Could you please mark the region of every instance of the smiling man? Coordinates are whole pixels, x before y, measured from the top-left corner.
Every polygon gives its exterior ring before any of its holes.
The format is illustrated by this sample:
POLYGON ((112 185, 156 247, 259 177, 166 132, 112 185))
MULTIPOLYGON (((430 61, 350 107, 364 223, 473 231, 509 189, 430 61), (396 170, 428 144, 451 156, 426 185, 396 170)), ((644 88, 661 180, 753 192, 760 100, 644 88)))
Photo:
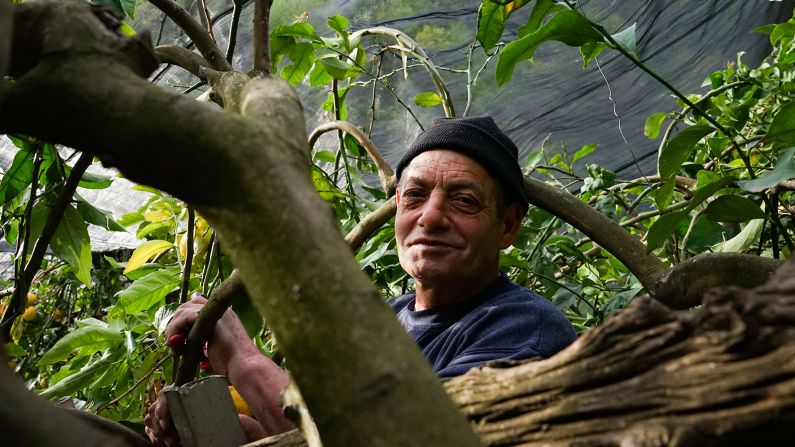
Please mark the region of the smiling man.
MULTIPOLYGON (((397 195, 396 233, 401 266, 414 278, 416 292, 390 300, 400 322, 420 347, 440 377, 452 377, 489 361, 551 356, 577 338, 568 320, 550 303, 536 294, 511 282, 499 269, 499 252, 513 242, 527 208, 516 147, 488 116, 436 120, 433 126, 418 137, 396 167, 399 183, 397 195)), ((262 355, 249 337, 240 320, 231 310, 227 310, 217 324, 206 350, 215 373, 226 375, 251 408, 257 420, 241 415, 241 422, 250 441, 290 429, 291 423, 282 415, 280 393, 289 381, 285 372, 268 358, 262 355)), ((144 419, 147 434, 156 445, 178 445, 178 438, 162 391, 144 419)), ((206 299, 197 297, 179 307, 170 321, 165 334, 167 340, 191 327, 206 299)))
POLYGON ((419 346, 440 377, 450 377, 462 374, 471 368, 495 360, 513 360, 551 356, 573 342, 576 336, 571 324, 551 303, 529 290, 512 283, 499 269, 499 251, 512 245, 527 207, 517 148, 489 117, 440 118, 417 139, 397 165, 399 183, 397 194, 396 234, 400 264, 415 281, 415 292, 390 300, 401 323, 419 346))

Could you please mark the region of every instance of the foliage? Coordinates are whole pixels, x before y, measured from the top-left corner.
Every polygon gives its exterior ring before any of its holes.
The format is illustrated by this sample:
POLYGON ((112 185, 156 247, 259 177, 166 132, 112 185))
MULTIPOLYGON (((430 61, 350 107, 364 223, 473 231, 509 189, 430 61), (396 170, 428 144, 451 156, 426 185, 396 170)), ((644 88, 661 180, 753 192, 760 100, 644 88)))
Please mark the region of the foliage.
MULTIPOLYGON (((148 398, 170 377, 173 366, 161 333, 181 298, 195 292, 210 293, 233 268, 203 217, 192 219, 185 204, 156 190, 140 186, 152 197, 136 211, 116 219, 75 195, 50 243, 54 257, 45 261, 31 289, 38 294, 37 315, 31 322, 15 319, 12 342, 5 348, 29 386, 50 399, 71 395, 107 417, 139 425, 148 398), (130 229, 143 242, 134 252, 91 257, 87 223, 115 231, 130 229)), ((527 156, 524 171, 566 189, 646 241, 647 247, 671 265, 709 251, 745 251, 773 257, 790 257, 792 250, 794 187, 789 180, 795 176, 795 108, 792 103, 795 51, 793 44, 793 22, 762 28, 775 48, 770 58, 758 68, 748 67, 741 59, 706 78, 707 92, 686 97, 680 113, 652 115, 647 122, 643 134, 660 141, 659 177, 626 180, 597 165, 581 166, 581 158, 598 149, 594 144, 583 146, 572 158, 543 144, 527 156)), ((412 112, 411 100, 418 107, 450 107, 442 78, 417 43, 402 33, 374 36, 362 31, 352 31, 346 17, 330 16, 325 37, 304 21, 274 27, 270 35, 271 55, 276 72, 291 83, 328 92, 324 108, 331 119, 363 123, 367 117, 352 112, 349 93, 370 90, 376 82, 385 88, 398 106, 412 112), (416 67, 428 70, 438 90, 403 99, 389 87, 390 76, 417 76, 416 67), (401 56, 402 70, 381 74, 377 59, 390 50, 401 56)), ((532 206, 514 245, 501 255, 501 265, 516 282, 536 290, 566 312, 580 332, 622 308, 643 289, 638 280, 612 255, 549 212, 532 206)), ((475 37, 489 55, 499 54, 495 70, 498 84, 510 82, 517 64, 532 59, 538 46, 552 40, 579 47, 585 66, 606 49, 618 51, 637 63, 634 25, 611 34, 581 14, 570 2, 483 0, 475 37), (519 8, 533 6, 528 19, 512 42, 501 42, 506 20, 519 8)), ((23 269, 22 247, 30 247, 40 234, 50 206, 72 170, 61 151, 47 143, 15 135, 18 153, 0 182, 3 234, 8 244, 17 248, 16 271, 23 269)), ((312 178, 320 196, 332 207, 345 235, 388 199, 386 192, 372 186, 377 169, 356 137, 339 130, 336 137, 321 139, 312 150, 312 178)), ((386 298, 404 292, 412 282, 398 264, 392 223, 377 230, 354 255, 386 298)), ((248 302, 234 305, 263 352, 272 356, 277 346, 248 302)), ((114 179, 85 173, 80 186, 105 189, 114 179)), ((97 1, 131 17, 135 11, 135 1, 97 1)), ((450 69, 449 76, 471 75, 471 71, 450 69)), ((373 122, 359 126, 372 131, 373 122)))

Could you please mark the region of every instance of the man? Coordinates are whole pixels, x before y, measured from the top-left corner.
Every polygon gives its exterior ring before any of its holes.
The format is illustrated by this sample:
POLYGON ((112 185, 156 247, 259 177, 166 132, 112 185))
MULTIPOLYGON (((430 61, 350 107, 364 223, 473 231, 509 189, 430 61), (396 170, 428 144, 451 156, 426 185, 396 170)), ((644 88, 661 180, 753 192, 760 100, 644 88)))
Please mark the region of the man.
MULTIPOLYGON (((400 322, 420 347, 440 377, 452 377, 489 361, 551 356, 577 338, 568 320, 549 302, 532 292, 513 283, 499 271, 499 251, 511 245, 517 234, 527 206, 517 148, 489 117, 437 119, 431 128, 421 134, 398 163, 397 211, 395 225, 400 264, 415 281, 416 291, 389 301, 400 322)), ((290 429, 290 424, 281 413, 279 394, 288 381, 286 373, 257 351, 235 314, 228 310, 218 324, 208 347, 208 355, 216 373, 225 374, 250 406, 257 420, 240 416, 250 440, 290 429)), ((176 445, 176 438, 164 400, 161 395, 150 408, 145 419, 147 433, 157 445, 176 445)), ((178 309, 165 332, 167 338, 191 326, 206 299, 195 298, 178 309)))

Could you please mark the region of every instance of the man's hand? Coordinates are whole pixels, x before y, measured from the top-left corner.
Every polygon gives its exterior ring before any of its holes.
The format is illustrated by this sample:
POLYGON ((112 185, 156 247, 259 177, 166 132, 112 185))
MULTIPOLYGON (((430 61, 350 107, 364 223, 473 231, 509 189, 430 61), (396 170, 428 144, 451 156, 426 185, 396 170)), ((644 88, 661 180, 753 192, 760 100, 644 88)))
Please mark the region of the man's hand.
MULTIPOLYGON (((207 353, 214 373, 226 375, 249 405, 257 419, 241 417, 245 433, 252 440, 289 430, 293 426, 281 413, 280 393, 288 382, 287 374, 266 357, 261 354, 248 335, 241 321, 232 310, 227 310, 217 323, 212 336, 208 343, 207 353)), ((156 446, 179 446, 178 436, 172 422, 163 390, 161 390, 155 402, 150 406, 144 420, 147 434, 156 446)), ((198 313, 207 302, 207 298, 195 296, 191 300, 178 308, 167 326, 165 336, 170 349, 179 354, 184 347, 184 339, 197 319, 198 313)))

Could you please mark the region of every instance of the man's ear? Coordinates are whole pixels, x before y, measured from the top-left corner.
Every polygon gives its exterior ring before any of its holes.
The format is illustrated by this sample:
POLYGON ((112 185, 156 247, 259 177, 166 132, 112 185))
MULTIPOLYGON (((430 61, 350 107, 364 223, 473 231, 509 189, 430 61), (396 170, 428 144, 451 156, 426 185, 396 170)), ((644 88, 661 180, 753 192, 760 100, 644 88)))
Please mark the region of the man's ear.
POLYGON ((396 205, 399 205, 401 200, 401 194, 400 187, 398 186, 395 191, 395 195, 396 205))
POLYGON ((500 240, 500 249, 504 249, 511 245, 515 239, 521 226, 521 222, 524 217, 523 208, 518 202, 512 202, 506 209, 502 217, 504 228, 500 240))

